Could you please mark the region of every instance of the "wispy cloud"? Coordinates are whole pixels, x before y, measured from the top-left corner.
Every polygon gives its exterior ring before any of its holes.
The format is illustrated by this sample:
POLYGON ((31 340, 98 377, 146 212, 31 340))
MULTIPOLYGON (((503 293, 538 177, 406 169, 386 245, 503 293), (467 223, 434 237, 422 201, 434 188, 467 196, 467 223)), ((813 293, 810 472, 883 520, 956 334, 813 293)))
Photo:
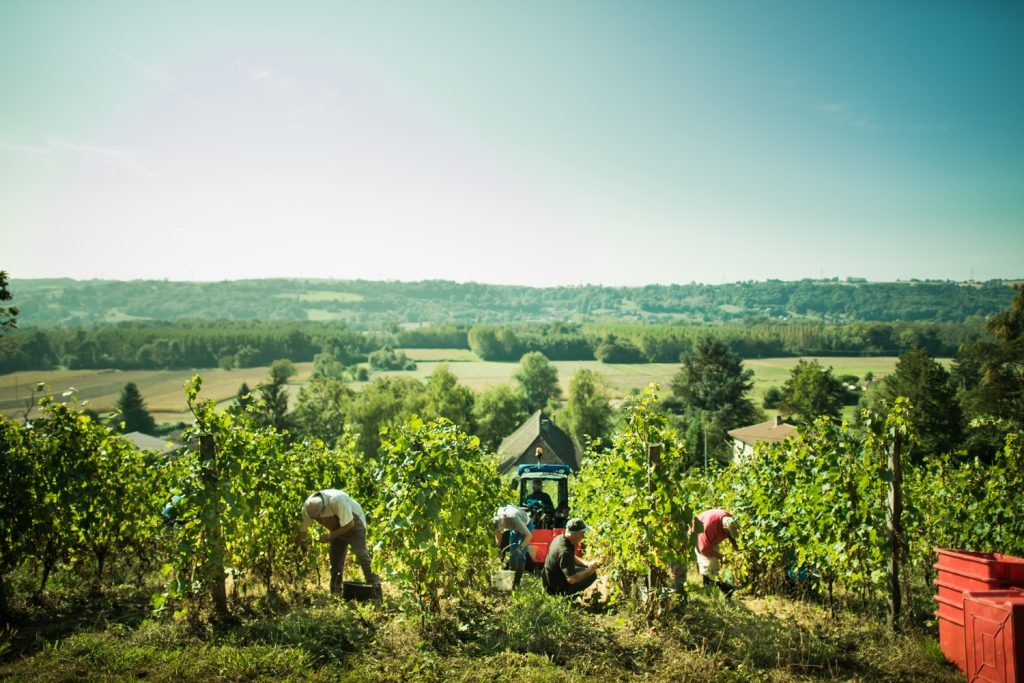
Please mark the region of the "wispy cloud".
POLYGON ((821 102, 815 105, 815 109, 830 117, 838 123, 856 129, 868 131, 896 131, 918 133, 929 133, 941 131, 947 127, 943 124, 923 123, 901 124, 882 123, 864 112, 852 103, 847 101, 836 101, 832 102, 821 102))
POLYGON ((878 130, 882 129, 872 118, 861 111, 850 102, 844 101, 837 102, 824 102, 816 105, 816 109, 831 117, 839 123, 862 130, 878 130))
POLYGON ((166 68, 150 65, 124 52, 120 52, 116 55, 132 66, 148 81, 166 91, 181 97, 193 104, 199 104, 198 99, 188 92, 177 85, 166 68))
POLYGON ((269 87, 278 88, 288 87, 297 84, 297 80, 284 74, 278 70, 273 68, 261 65, 252 64, 245 66, 245 79, 247 83, 254 84, 261 84, 269 87))
POLYGON ((63 149, 91 159, 112 170, 126 171, 140 178, 150 180, 156 179, 157 175, 138 161, 134 154, 125 150, 71 142, 56 139, 52 139, 47 142, 57 149, 63 149))
POLYGON ((67 154, 86 159, 98 164, 103 170, 122 173, 146 180, 155 180, 158 176, 138 160, 135 154, 126 150, 80 143, 50 137, 44 145, 28 145, 4 141, 0 141, 0 151, 38 158, 52 158, 63 154, 67 154))
POLYGON ((0 151, 4 151, 13 153, 38 157, 45 157, 50 155, 51 151, 49 147, 45 146, 36 146, 0 141, 0 151))
POLYGON ((847 102, 838 102, 834 103, 824 103, 817 105, 817 108, 822 111, 831 114, 836 114, 848 110, 851 105, 847 102))

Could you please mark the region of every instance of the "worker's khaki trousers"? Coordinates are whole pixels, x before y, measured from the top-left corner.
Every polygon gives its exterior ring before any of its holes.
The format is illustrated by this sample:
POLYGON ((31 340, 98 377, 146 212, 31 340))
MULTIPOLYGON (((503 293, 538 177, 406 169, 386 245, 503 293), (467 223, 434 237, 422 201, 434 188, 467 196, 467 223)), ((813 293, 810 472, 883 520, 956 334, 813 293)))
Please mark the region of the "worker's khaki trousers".
MULTIPOLYGON (((366 529, 361 520, 358 516, 354 516, 354 527, 344 535, 330 541, 329 553, 331 569, 330 589, 332 593, 341 593, 343 586, 343 578, 345 563, 350 545, 362 570, 367 583, 377 583, 379 579, 372 573, 371 562, 372 558, 366 543, 366 529)), ((325 518, 319 518, 315 520, 332 532, 341 526, 337 515, 325 518)))

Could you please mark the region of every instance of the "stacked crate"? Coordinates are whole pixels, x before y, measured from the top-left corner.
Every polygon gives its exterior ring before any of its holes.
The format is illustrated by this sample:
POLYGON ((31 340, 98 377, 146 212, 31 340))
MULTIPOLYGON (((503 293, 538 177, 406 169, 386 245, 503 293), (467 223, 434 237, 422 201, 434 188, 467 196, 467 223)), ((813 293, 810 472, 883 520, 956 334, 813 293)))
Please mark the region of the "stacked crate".
POLYGON ((964 600, 964 615, 967 679, 972 683, 1024 683, 1024 591, 1019 588, 987 592, 966 592, 964 600))
MULTIPOLYGON (((947 659, 954 663, 972 680, 991 680, 986 678, 972 678, 968 668, 968 650, 984 655, 985 646, 992 652, 992 646, 983 634, 984 628, 976 629, 972 628, 971 635, 987 641, 975 647, 974 640, 968 641, 965 612, 965 599, 973 594, 978 596, 972 604, 980 614, 985 609, 978 606, 983 602, 990 604, 992 600, 1015 599, 1018 592, 1010 589, 1024 588, 1024 559, 993 553, 941 549, 935 548, 938 558, 935 566, 938 609, 935 614, 938 618, 940 646, 947 659)), ((1015 645, 1011 643, 1010 651, 1015 652, 1015 645)))

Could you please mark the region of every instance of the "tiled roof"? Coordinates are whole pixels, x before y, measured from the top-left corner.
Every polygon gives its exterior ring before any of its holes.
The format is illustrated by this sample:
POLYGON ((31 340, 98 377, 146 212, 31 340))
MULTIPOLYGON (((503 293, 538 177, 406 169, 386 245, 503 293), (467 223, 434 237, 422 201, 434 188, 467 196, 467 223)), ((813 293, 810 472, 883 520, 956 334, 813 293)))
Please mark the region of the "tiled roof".
POLYGON ((121 435, 122 437, 134 444, 137 449, 153 451, 163 454, 173 451, 181 446, 177 443, 135 431, 121 435))
POLYGON ((553 423, 542 411, 538 410, 510 435, 503 440, 498 449, 500 459, 499 472, 504 473, 521 463, 536 463, 535 449, 540 446, 543 450, 541 462, 570 465, 575 471, 579 465, 578 450, 571 437, 553 423))
POLYGON ((728 435, 744 443, 752 446, 760 442, 780 442, 791 436, 798 436, 798 432, 793 425, 777 420, 769 420, 769 421, 728 431, 728 435))

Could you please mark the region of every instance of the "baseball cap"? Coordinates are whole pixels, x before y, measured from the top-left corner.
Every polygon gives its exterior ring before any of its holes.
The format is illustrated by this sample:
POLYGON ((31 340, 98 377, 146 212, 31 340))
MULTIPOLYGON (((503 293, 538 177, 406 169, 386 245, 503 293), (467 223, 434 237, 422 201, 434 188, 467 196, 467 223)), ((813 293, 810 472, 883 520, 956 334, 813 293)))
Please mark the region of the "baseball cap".
POLYGON ((725 516, 722 520, 723 527, 731 538, 735 539, 739 531, 740 525, 733 516, 725 516))
POLYGON ((568 521, 566 525, 566 530, 570 532, 590 531, 593 527, 588 526, 581 518, 573 518, 568 521))

